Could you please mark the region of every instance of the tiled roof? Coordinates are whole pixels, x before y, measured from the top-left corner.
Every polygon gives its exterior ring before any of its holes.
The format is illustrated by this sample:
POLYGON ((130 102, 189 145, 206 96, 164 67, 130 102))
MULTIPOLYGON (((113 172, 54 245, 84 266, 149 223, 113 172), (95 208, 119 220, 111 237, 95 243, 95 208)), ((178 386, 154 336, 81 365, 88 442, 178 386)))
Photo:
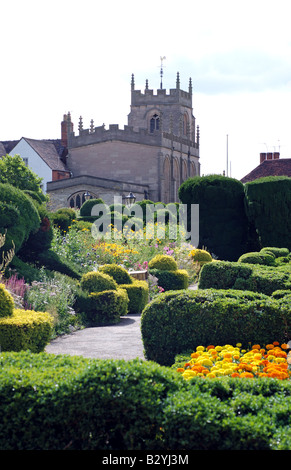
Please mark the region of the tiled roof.
POLYGON ((0 144, 0 157, 6 155, 6 150, 3 144, 2 143, 1 141, 0 144))
POLYGON ((26 138, 23 138, 35 151, 45 162, 52 170, 67 171, 66 167, 61 158, 63 154, 64 148, 60 146, 60 141, 56 140, 55 141, 45 140, 38 140, 26 138))
POLYGON ((10 153, 10 152, 15 146, 19 141, 20 140, 14 140, 12 141, 4 141, 0 142, 0 143, 1 156, 8 154, 10 153), (4 148, 4 154, 2 155, 3 151, 4 148))
MULTIPOLYGON (((25 138, 23 138, 39 155, 46 163, 52 170, 64 171, 68 171, 64 163, 64 157, 68 154, 66 147, 62 146, 60 139, 50 140, 40 140, 25 138)), ((14 141, 4 141, 0 142, 0 156, 10 154, 16 145, 21 141, 16 140, 14 141)))
POLYGON ((241 183, 246 183, 262 177, 273 176, 284 176, 291 177, 291 158, 279 158, 281 159, 265 160, 247 175, 241 179, 241 183))

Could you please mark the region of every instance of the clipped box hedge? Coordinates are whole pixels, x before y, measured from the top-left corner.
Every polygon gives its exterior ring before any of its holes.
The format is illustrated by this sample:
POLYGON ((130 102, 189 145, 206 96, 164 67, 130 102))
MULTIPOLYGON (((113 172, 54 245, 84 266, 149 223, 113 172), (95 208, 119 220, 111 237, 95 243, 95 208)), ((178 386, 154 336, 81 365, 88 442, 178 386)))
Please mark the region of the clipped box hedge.
POLYGON ((173 364, 176 355, 187 351, 191 352, 199 345, 206 346, 210 344, 218 345, 242 343, 243 347, 247 347, 251 343, 267 344, 275 340, 283 343, 289 340, 288 334, 291 330, 291 307, 284 308, 274 299, 265 295, 248 291, 207 289, 194 291, 188 290, 176 292, 172 291, 164 293, 149 303, 142 312, 141 323, 141 330, 146 359, 168 366, 173 364))
POLYGON ((216 289, 233 289, 246 290, 263 293, 270 296, 274 291, 284 289, 291 289, 291 272, 290 265, 273 267, 254 264, 250 264, 237 262, 218 261, 205 264, 202 268, 199 275, 198 288, 203 289, 213 288, 216 289))
POLYGON ((128 312, 128 307, 129 299, 126 290, 118 287, 116 290, 107 290, 100 292, 87 292, 84 290, 78 290, 76 294, 76 299, 74 304, 74 308, 81 316, 84 323, 88 326, 97 326, 115 324, 120 322, 120 317, 126 315, 128 312))
POLYGON ((133 314, 141 313, 144 308, 147 304, 149 300, 149 290, 148 283, 145 281, 136 279, 131 282, 133 283, 127 284, 120 284, 119 287, 125 290, 127 293, 129 301, 128 304, 128 313, 133 314))
POLYGON ((51 339, 53 327, 53 318, 49 313, 43 312, 36 312, 31 310, 15 309, 10 316, 0 318, 0 345, 1 351, 14 351, 29 350, 33 352, 42 352, 51 339))
POLYGON ((125 450, 174 451, 174 457, 178 451, 201 450, 291 450, 290 418, 291 394, 291 381, 252 379, 239 380, 226 378, 207 380, 199 378, 186 381, 176 372, 168 368, 137 359, 131 361, 87 359, 79 356, 41 354, 22 353, 1 353, 0 358, 0 449, 5 450, 125 450))
POLYGON ((165 291, 187 289, 189 286, 189 275, 187 270, 182 269, 178 269, 174 271, 170 271, 157 269, 151 269, 150 274, 154 276, 158 279, 158 285, 164 289, 165 291))
POLYGON ((125 268, 114 263, 110 264, 106 264, 99 267, 99 272, 107 275, 111 277, 116 282, 118 286, 126 291, 129 299, 128 306, 128 312, 133 314, 141 312, 147 303, 149 299, 149 289, 148 284, 146 281, 135 279, 131 276, 125 268))
POLYGON ((56 356, 43 353, 36 355, 21 353, 17 355, 7 353, 0 356, 1 365, 0 372, 0 448, 8 450, 31 449, 39 450, 88 449, 136 449, 151 448, 159 433, 162 421, 163 403, 168 394, 185 387, 177 373, 166 368, 139 360, 130 361, 96 360, 79 357, 56 356))

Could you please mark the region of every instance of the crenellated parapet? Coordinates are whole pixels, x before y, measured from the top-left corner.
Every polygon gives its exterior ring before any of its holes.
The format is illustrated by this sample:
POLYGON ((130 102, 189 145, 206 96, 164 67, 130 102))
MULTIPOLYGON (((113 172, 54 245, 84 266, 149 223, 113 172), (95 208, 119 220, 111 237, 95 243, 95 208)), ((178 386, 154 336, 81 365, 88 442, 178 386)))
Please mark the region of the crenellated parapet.
POLYGON ((108 130, 104 125, 92 128, 92 122, 90 127, 86 129, 79 125, 78 136, 72 131, 69 137, 69 149, 90 145, 112 141, 116 141, 147 145, 152 146, 159 146, 171 149, 174 145, 177 149, 181 146, 198 150, 199 149, 199 145, 198 141, 192 141, 182 134, 178 135, 173 134, 170 129, 167 132, 162 129, 151 133, 148 129, 141 128, 137 129, 132 126, 126 125, 121 129, 118 124, 109 124, 108 130))

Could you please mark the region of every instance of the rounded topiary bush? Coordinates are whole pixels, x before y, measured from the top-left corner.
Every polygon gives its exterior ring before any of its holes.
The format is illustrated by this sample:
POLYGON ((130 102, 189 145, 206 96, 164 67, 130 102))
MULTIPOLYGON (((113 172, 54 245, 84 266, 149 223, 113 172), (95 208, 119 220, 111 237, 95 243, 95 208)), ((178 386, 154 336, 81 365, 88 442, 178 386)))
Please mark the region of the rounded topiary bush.
POLYGON ((193 249, 190 253, 191 259, 195 262, 199 263, 201 267, 204 263, 212 262, 212 259, 213 261, 211 254, 205 250, 201 249, 193 249))
POLYGON ((0 284, 0 317, 4 317, 11 316, 13 313, 14 305, 14 301, 12 296, 7 289, 6 289, 4 284, 0 284))
POLYGON ((158 279, 158 285, 166 291, 171 290, 176 290, 187 289, 189 286, 189 275, 187 270, 182 269, 172 270, 151 269, 150 273, 158 279))
POLYGON ((285 342, 287 333, 291 327, 291 308, 282 309, 278 301, 266 295, 253 292, 234 290, 221 290, 207 289, 194 291, 186 290, 176 292, 172 291, 161 294, 146 306, 142 313, 141 324, 141 329, 146 358, 167 366, 173 364, 176 355, 186 352, 191 352, 199 345, 206 346, 210 344, 216 345, 241 343, 244 348, 250 344, 267 344, 273 342, 275 337, 279 342, 285 342))
POLYGON ((178 269, 177 263, 175 259, 172 257, 168 255, 156 255, 155 257, 151 259, 148 265, 149 269, 156 269, 161 270, 174 271, 178 269))
POLYGON ((88 217, 91 216, 91 212, 93 207, 97 204, 104 204, 104 201, 100 198, 95 198, 87 200, 83 203, 80 209, 80 216, 84 217, 84 216, 88 217))
POLYGON ((272 253, 276 258, 283 257, 287 257, 289 254, 289 249, 287 248, 268 247, 267 247, 265 247, 260 250, 260 253, 272 253))
POLYGON ((238 260, 238 262, 243 263, 258 264, 270 266, 274 266, 275 264, 275 260, 274 256, 270 253, 266 252, 250 252, 242 255, 238 260))
POLYGON ((81 279, 80 284, 81 288, 90 293, 94 292, 96 293, 108 290, 115 290, 119 287, 116 282, 112 277, 105 273, 99 272, 88 272, 83 275, 81 279))
POLYGON ((88 326, 95 326, 115 324, 119 322, 121 316, 125 316, 128 312, 128 305, 129 301, 127 293, 125 289, 119 287, 116 289, 105 290, 101 292, 93 292, 79 291, 77 292, 74 307, 75 311, 80 315, 84 324, 88 326))
POLYGON ((99 267, 99 272, 101 272, 107 274, 113 278, 117 283, 118 284, 130 284, 133 282, 133 278, 130 275, 125 268, 116 264, 107 264, 99 267))

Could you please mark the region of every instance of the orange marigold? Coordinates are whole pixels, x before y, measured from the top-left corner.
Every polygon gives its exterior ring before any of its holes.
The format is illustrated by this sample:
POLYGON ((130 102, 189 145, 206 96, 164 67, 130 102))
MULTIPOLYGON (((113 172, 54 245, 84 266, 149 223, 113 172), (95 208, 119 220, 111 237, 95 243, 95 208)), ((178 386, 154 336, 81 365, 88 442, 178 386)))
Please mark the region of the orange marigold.
POLYGON ((254 378, 254 375, 249 372, 244 372, 240 374, 240 377, 247 378, 254 378))

